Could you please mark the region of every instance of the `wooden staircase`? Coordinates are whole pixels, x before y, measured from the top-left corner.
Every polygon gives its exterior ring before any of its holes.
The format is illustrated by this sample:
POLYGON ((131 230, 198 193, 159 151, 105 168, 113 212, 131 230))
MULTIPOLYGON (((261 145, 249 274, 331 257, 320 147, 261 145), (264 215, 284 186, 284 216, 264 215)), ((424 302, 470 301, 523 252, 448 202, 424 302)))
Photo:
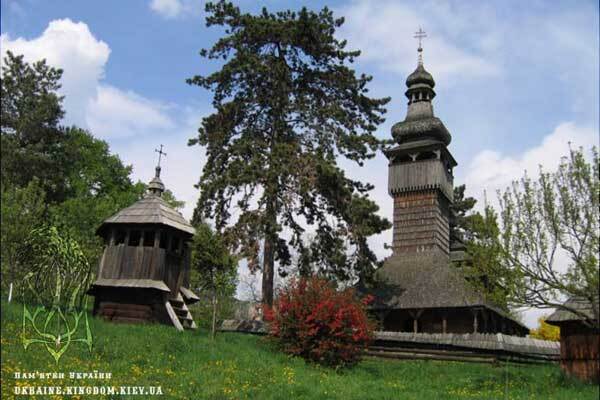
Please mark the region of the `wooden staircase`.
POLYGON ((168 300, 165 304, 168 313, 174 326, 181 331, 184 329, 196 329, 197 327, 189 310, 180 293, 178 296, 174 299, 168 300))

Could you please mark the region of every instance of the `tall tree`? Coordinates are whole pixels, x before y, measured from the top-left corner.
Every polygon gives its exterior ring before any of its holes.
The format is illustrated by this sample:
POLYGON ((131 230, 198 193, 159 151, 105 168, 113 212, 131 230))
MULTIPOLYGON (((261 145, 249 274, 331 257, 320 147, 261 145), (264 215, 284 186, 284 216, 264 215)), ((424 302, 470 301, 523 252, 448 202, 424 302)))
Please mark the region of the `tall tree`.
POLYGON ((236 288, 237 274, 237 260, 229 252, 221 237, 214 233, 208 224, 204 223, 196 224, 196 233, 192 242, 191 283, 191 287, 197 287, 210 293, 212 300, 212 310, 211 337, 215 338, 217 319, 218 297, 224 297, 233 296, 236 288))
POLYGON ((506 190, 500 198, 501 206, 503 260, 513 272, 523 278, 523 285, 518 286, 511 296, 515 304, 543 308, 565 309, 582 318, 588 325, 600 327, 598 296, 600 284, 598 250, 600 246, 600 166, 597 147, 593 147, 591 161, 587 161, 582 149, 571 150, 569 157, 563 158, 556 173, 540 172, 537 180, 533 180, 526 175, 506 190), (593 319, 579 310, 563 304, 564 300, 571 297, 586 301, 592 306, 593 319))
POLYGON ((264 9, 257 15, 243 13, 228 1, 206 4, 207 26, 225 26, 225 34, 209 49, 202 50, 201 55, 210 59, 224 59, 224 65, 217 71, 206 76, 195 76, 187 82, 213 91, 214 113, 202 120, 198 137, 190 140, 190 145, 206 145, 207 159, 199 184, 201 192, 196 214, 215 219, 217 231, 223 230, 231 245, 249 259, 251 268, 259 268, 259 251, 262 246, 263 302, 272 305, 274 270, 276 260, 282 274, 291 263, 291 247, 303 255, 302 262, 313 262, 343 279, 368 276, 377 266, 377 258, 367 244, 367 237, 389 228, 391 223, 377 215, 378 207, 367 195, 372 186, 348 179, 336 163, 340 155, 363 166, 364 160, 374 156, 381 143, 374 135, 377 126, 384 121, 385 105, 390 98, 374 99, 367 96, 369 76, 356 74, 349 66, 361 52, 345 50, 346 42, 336 39, 335 32, 343 23, 343 18, 336 19, 327 7, 317 13, 303 8, 298 12, 286 11, 271 13, 264 9), (316 227, 316 240, 306 246, 303 236, 305 229, 300 221, 316 227), (232 201, 240 211, 236 221, 232 221, 232 201))
POLYGON ((48 202, 64 198, 65 183, 63 171, 59 162, 60 141, 63 134, 58 125, 64 114, 62 107, 62 97, 56 92, 60 87, 59 81, 62 74, 62 70, 49 67, 44 60, 29 64, 24 61, 22 56, 16 56, 8 50, 2 66, 0 98, 1 102, 1 176, 3 181, 10 182, 20 187, 25 187, 35 176, 39 179, 41 186, 46 190, 48 202))

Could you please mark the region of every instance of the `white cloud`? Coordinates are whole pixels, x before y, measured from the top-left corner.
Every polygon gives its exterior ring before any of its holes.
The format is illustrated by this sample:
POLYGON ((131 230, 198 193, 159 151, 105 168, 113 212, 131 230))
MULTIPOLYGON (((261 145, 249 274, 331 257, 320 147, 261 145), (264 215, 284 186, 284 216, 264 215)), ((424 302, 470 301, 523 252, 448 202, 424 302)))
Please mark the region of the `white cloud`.
POLYGON ((204 150, 198 146, 187 146, 188 139, 196 136, 201 116, 205 114, 201 108, 177 109, 181 120, 170 129, 163 131, 155 131, 142 141, 133 140, 113 141, 113 151, 119 154, 125 163, 133 165, 132 178, 147 183, 154 175, 158 155, 154 150, 162 144, 167 155, 161 161, 162 168, 161 177, 167 189, 171 190, 177 199, 185 202, 185 206, 181 213, 189 220, 191 218, 199 196, 199 191, 194 186, 198 181, 201 174, 205 159, 204 150))
POLYGON ((189 15, 198 15, 201 11, 203 2, 196 0, 152 0, 149 5, 150 9, 159 15, 167 19, 173 19, 183 17, 189 15))
POLYGON ((99 80, 104 77, 104 68, 110 54, 110 48, 105 42, 96 39, 89 30, 88 26, 82 22, 75 23, 69 19, 53 20, 39 37, 29 40, 22 38, 12 39, 7 33, 0 36, 2 52, 9 50, 16 54, 23 54, 26 61, 33 62, 44 58, 49 65, 63 69, 62 85, 61 94, 68 94, 63 102, 69 114, 66 119, 75 123, 80 123, 84 120, 88 99, 95 97, 99 80))
POLYGON ((173 124, 166 113, 166 107, 157 102, 145 98, 130 91, 126 91, 101 83, 104 77, 105 67, 110 55, 110 46, 95 37, 84 22, 74 22, 69 19, 52 20, 41 35, 32 39, 19 38, 13 39, 7 34, 1 34, 0 40, 3 55, 7 49, 16 54, 22 54, 29 63, 45 58, 49 65, 63 69, 61 94, 65 95, 64 106, 66 112, 65 123, 78 125, 89 129, 97 136, 104 138, 126 137, 150 134, 172 128, 173 124))
POLYGON ((488 199, 492 204, 496 204, 496 190, 502 191, 514 181, 522 177, 525 171, 533 178, 537 176, 540 164, 546 172, 555 171, 562 157, 568 155, 570 142, 573 148, 583 147, 586 151, 598 143, 598 132, 594 129, 583 126, 579 126, 572 122, 566 122, 558 125, 551 134, 547 135, 539 145, 526 151, 519 155, 503 155, 493 150, 483 150, 475 156, 469 165, 464 180, 469 194, 478 199, 481 207, 484 199, 484 191, 486 191, 488 199))
MULTIPOLYGON (((427 69, 446 86, 465 81, 460 79, 467 77, 471 80, 492 77, 496 80, 508 77, 514 78, 516 72, 545 64, 545 71, 553 70, 557 79, 570 82, 570 86, 584 92, 587 98, 597 99, 597 70, 598 60, 597 9, 587 5, 572 8, 567 12, 551 12, 538 3, 519 13, 500 2, 441 2, 432 0, 406 1, 381 0, 377 1, 355 0, 335 11, 337 15, 345 15, 345 23, 340 30, 340 37, 348 40, 348 49, 361 49, 360 62, 370 63, 377 69, 397 73, 402 79, 416 67, 417 55, 417 42, 412 36, 420 26, 427 31, 428 37, 424 39, 424 61, 427 69), (583 72, 591 81, 579 79, 583 72)), ((584 107, 588 105, 585 101, 582 106, 575 103, 574 107, 584 107)))
POLYGON ((164 113, 166 106, 154 101, 149 100, 131 91, 123 91, 110 85, 99 85, 97 97, 90 99, 86 115, 86 124, 94 134, 105 139, 115 137, 121 138, 135 136, 148 131, 162 131, 173 128, 174 124, 168 116, 164 113))
POLYGON ((183 9, 182 3, 178 0, 153 0, 150 4, 150 8, 157 13, 166 18, 174 18, 178 16, 182 13, 183 9))
MULTIPOLYGON (((416 29, 420 26, 425 27, 429 35, 424 45, 424 57, 427 68, 435 77, 444 80, 450 75, 486 76, 499 73, 498 68, 474 51, 468 52, 458 47, 449 33, 456 31, 446 26, 451 23, 455 29, 462 18, 454 14, 442 24, 437 21, 435 12, 421 12, 407 3, 394 2, 385 0, 376 2, 360 0, 340 10, 338 14, 346 16, 346 23, 342 26, 340 37, 347 38, 350 49, 361 49, 361 61, 372 62, 382 69, 392 71, 404 76, 415 68, 417 63, 417 42, 411 39, 416 29)), ((439 10, 437 6, 429 11, 439 10)))

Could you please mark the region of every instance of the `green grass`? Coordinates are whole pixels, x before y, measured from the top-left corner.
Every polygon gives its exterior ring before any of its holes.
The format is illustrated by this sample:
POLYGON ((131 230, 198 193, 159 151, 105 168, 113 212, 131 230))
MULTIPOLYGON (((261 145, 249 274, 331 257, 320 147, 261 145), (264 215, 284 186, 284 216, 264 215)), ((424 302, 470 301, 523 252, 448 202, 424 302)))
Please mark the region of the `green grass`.
POLYGON ((91 327, 94 337, 94 346, 91 354, 83 344, 72 345, 57 365, 45 349, 36 344, 25 351, 20 341, 22 306, 2 303, 2 399, 13 398, 14 385, 96 385, 161 386, 165 398, 200 399, 426 399, 598 399, 598 386, 581 384, 562 377, 556 365, 535 366, 511 364, 492 365, 452 362, 422 361, 405 361, 366 359, 351 370, 338 371, 307 364, 303 360, 289 357, 278 352, 262 337, 230 333, 220 334, 214 342, 209 339, 206 331, 186 331, 180 334, 172 328, 162 326, 116 325, 92 318, 91 327), (37 371, 85 372, 102 371, 113 373, 110 380, 89 380, 77 381, 68 378, 55 380, 15 380, 14 371, 30 372, 37 371))

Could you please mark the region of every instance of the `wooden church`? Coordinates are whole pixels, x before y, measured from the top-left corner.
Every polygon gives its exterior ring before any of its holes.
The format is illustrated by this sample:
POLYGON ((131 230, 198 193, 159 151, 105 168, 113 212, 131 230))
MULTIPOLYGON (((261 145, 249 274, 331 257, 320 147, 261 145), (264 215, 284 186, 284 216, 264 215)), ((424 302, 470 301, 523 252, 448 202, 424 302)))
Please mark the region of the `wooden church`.
MULTIPOLYGON (((392 135, 397 145, 385 152, 389 161, 388 182, 388 191, 393 200, 393 254, 385 260, 384 265, 376 274, 377 284, 374 293, 377 300, 371 309, 383 325, 383 330, 422 333, 502 333, 523 336, 529 332, 527 328, 473 289, 454 262, 464 258, 464 248, 451 245, 449 228, 450 206, 453 201, 453 170, 457 163, 448 149, 451 139, 451 135, 440 119, 434 116, 432 101, 436 95, 434 89, 435 83, 431 74, 424 69, 422 58, 422 48, 420 44, 418 50, 419 55, 417 69, 406 79, 408 104, 408 110, 405 119, 392 127, 392 135)), ((421 30, 416 37, 424 34, 421 30)))
POLYGON ((165 187, 160 178, 160 158, 154 178, 150 181, 146 195, 140 200, 120 211, 103 222, 96 233, 104 239, 105 247, 98 267, 97 278, 88 293, 95 297, 93 313, 107 320, 132 323, 155 322, 174 326, 179 330, 197 328, 187 307, 200 299, 189 289, 190 269, 190 248, 189 243, 196 230, 174 209, 161 197, 165 187))

